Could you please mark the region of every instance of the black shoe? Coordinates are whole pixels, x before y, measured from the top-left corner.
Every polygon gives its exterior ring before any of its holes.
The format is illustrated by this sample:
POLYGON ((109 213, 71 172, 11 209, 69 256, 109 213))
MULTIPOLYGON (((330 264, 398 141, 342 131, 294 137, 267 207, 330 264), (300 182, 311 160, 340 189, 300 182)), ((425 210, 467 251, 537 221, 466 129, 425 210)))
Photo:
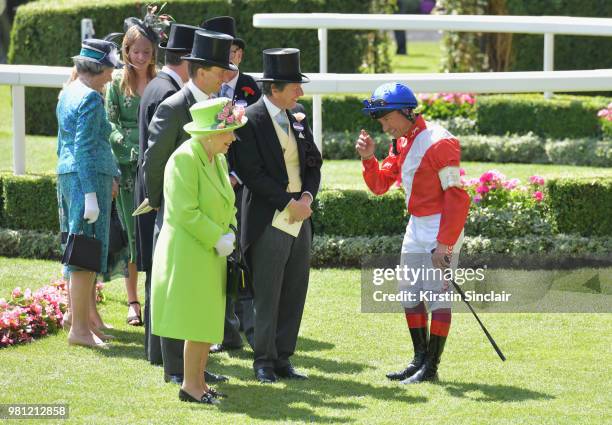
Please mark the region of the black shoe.
POLYGON ((241 345, 216 344, 215 344, 210 347, 210 353, 217 353, 226 351, 239 350, 243 348, 243 346, 241 345))
POLYGON ((181 385, 183 382, 183 375, 178 374, 174 375, 164 374, 164 381, 167 383, 171 383, 181 385))
POLYGON ((255 371, 255 376, 257 380, 261 383, 273 383, 278 381, 277 377, 274 372, 272 368, 266 367, 260 367, 262 368, 257 368, 255 371))
POLYGON ((403 384, 412 384, 429 381, 438 381, 438 376, 437 371, 441 356, 445 346, 446 337, 435 335, 431 335, 429 340, 427 353, 425 361, 419 370, 411 376, 400 382, 403 384))
POLYGON ((180 388, 178 396, 181 401, 198 403, 207 404, 218 404, 221 402, 213 396, 208 392, 204 393, 200 399, 195 398, 180 388))
POLYGON ((287 379, 305 380, 309 378, 305 375, 297 372, 296 371, 293 366, 289 364, 289 365, 274 369, 275 374, 279 377, 287 379))
POLYGON ((206 383, 213 383, 226 382, 230 379, 229 378, 223 375, 216 374, 206 371, 204 373, 204 378, 206 383))
POLYGON ((411 376, 419 370, 423 364, 425 360, 427 349, 427 327, 421 328, 409 328, 414 350, 414 357, 412 360, 404 370, 397 372, 386 374, 386 377, 391 380, 397 380, 401 381, 411 376))
POLYGON ((215 389, 211 387, 210 386, 207 392, 207 393, 211 395, 215 398, 219 399, 223 398, 227 398, 227 395, 224 393, 220 392, 215 389))

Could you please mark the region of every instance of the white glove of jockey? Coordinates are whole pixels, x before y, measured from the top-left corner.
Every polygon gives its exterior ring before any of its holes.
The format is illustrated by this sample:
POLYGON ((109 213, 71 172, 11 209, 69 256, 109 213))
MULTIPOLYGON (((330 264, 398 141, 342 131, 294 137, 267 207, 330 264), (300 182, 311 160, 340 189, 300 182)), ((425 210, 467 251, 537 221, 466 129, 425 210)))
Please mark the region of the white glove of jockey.
POLYGON ((100 212, 99 205, 98 207, 97 197, 95 192, 85 193, 85 202, 84 213, 83 218, 90 224, 96 222, 99 216, 100 212))
POLYGON ((215 246, 215 248, 219 256, 225 257, 229 255, 233 252, 234 248, 235 238, 235 234, 232 232, 224 234, 220 237, 215 246))

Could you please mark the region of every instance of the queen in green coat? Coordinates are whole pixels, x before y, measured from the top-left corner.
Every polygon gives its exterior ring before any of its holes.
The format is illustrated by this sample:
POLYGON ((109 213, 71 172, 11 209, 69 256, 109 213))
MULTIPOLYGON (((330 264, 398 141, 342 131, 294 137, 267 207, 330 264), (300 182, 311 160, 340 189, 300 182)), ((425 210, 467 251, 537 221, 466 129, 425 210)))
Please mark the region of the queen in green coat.
POLYGON ((164 220, 154 253, 152 272, 152 299, 151 306, 152 334, 185 340, 184 379, 179 395, 180 400, 214 403, 218 394, 207 386, 203 379, 203 375, 210 345, 223 340, 226 289, 226 256, 233 252, 235 237, 229 226, 236 225, 234 194, 229 178, 225 154, 234 139, 233 131, 246 123, 243 109, 233 108, 229 98, 215 98, 198 103, 190 108, 193 119, 184 129, 193 137, 181 145, 168 160, 164 175, 164 220))

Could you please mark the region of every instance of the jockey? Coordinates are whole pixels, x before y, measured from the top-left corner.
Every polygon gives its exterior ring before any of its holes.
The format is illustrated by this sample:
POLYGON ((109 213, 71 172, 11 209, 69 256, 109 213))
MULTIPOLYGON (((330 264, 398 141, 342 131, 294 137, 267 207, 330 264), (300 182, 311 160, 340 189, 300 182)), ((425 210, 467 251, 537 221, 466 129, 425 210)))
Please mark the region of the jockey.
MULTIPOLYGON (((470 204, 470 197, 462 187, 460 176, 460 142, 444 128, 425 121, 421 115, 413 113, 417 105, 417 98, 407 86, 396 82, 383 84, 375 90, 370 99, 365 100, 363 111, 381 124, 383 131, 391 135, 393 139, 387 157, 381 162, 375 157, 375 142, 363 129, 355 146, 361 158, 364 180, 371 191, 378 195, 384 194, 395 183, 401 184, 405 190, 407 210, 410 216, 402 246, 401 267, 443 270, 457 266, 458 256, 463 240, 463 230, 470 204)), ((443 297, 427 297, 427 294, 446 294, 449 286, 439 273, 427 274, 411 281, 399 279, 399 290, 417 295, 402 302, 414 349, 414 357, 405 369, 399 372, 386 374, 388 378, 405 384, 437 380, 437 370, 449 330, 451 319, 451 301, 443 297), (431 324, 428 337, 427 324, 428 320, 427 309, 431 311, 431 324)))

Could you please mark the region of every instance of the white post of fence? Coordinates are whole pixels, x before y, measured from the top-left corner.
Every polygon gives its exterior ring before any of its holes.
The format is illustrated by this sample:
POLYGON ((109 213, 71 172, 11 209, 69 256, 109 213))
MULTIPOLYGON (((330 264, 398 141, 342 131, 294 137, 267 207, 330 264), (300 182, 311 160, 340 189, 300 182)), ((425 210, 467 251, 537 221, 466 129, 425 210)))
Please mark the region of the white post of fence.
MULTIPOLYGON (((553 71, 554 67, 554 33, 544 33, 544 56, 543 60, 544 64, 544 71, 553 71)), ((547 99, 551 99, 554 93, 550 92, 545 92, 543 96, 547 99)))
POLYGON ((13 171, 15 175, 21 175, 25 174, 25 164, 26 160, 25 149, 25 90, 24 86, 14 85, 16 86, 12 86, 12 102, 13 124, 13 171))
MULTIPOLYGON (((314 95, 312 100, 313 106, 313 127, 315 143, 322 153, 322 95, 314 95)), ((327 28, 318 28, 319 52, 319 73, 327 73, 327 28)))

